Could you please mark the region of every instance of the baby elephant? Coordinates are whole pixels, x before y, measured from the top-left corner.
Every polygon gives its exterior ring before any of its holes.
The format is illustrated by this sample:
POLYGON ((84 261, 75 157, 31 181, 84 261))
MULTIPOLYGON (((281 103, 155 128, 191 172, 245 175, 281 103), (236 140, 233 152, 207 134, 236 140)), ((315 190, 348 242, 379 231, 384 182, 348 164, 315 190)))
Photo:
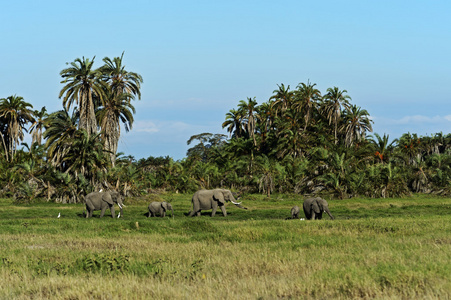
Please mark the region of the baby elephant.
POLYGON ((303 207, 306 219, 309 220, 322 219, 322 215, 325 211, 333 221, 334 217, 329 210, 327 201, 325 199, 318 197, 315 198, 308 198, 304 200, 303 207))
POLYGON ((148 217, 155 217, 157 213, 161 216, 159 217, 164 217, 166 216, 166 212, 167 210, 171 210, 172 216, 173 218, 173 209, 171 204, 165 201, 163 202, 153 202, 149 204, 148 208, 149 214, 148 212, 148 217))
POLYGON ((300 211, 299 205, 298 207, 297 205, 295 206, 291 209, 291 218, 294 219, 299 219, 300 211))

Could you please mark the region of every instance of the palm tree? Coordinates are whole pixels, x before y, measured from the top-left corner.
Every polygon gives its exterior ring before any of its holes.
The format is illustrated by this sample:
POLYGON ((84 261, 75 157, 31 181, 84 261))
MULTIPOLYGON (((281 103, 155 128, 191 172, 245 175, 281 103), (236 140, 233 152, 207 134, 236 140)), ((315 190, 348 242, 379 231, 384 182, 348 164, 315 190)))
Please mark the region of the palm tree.
POLYGON ((335 144, 339 143, 337 137, 338 126, 341 116, 342 107, 349 108, 351 97, 344 94, 347 93, 347 90, 340 91, 338 87, 328 88, 327 93, 324 97, 324 110, 329 124, 334 123, 334 136, 335 144))
POLYGON ((46 140, 45 146, 47 150, 47 155, 52 165, 64 171, 64 167, 62 161, 69 151, 73 140, 74 140, 77 129, 78 114, 74 113, 71 117, 66 110, 60 110, 49 115, 45 120, 44 125, 46 130, 44 131, 43 135, 46 140))
MULTIPOLYGON (((126 71, 122 61, 123 59, 124 51, 120 57, 116 57, 112 60, 106 56, 103 60, 104 64, 100 69, 102 76, 103 80, 108 84, 111 90, 113 95, 118 96, 121 94, 127 94, 138 97, 138 99, 141 99, 141 91, 140 93, 141 84, 143 81, 142 76, 137 73, 133 72, 126 71)), ((134 98, 130 96, 129 100, 134 98)))
POLYGON ((255 115, 257 106, 257 102, 256 100, 249 97, 247 99, 248 101, 241 100, 238 105, 239 109, 239 110, 244 112, 244 123, 246 123, 246 129, 249 139, 250 137, 253 141, 255 147, 256 145, 255 131, 256 123, 256 119, 255 115))
POLYGON ((227 120, 222 123, 222 128, 227 128, 227 132, 229 132, 229 136, 236 138, 239 138, 243 136, 243 126, 242 122, 243 118, 242 111, 233 109, 232 109, 227 113, 226 114, 226 119, 227 120))
POLYGON ((344 110, 344 123, 342 128, 345 133, 345 145, 348 147, 352 146, 355 142, 359 142, 365 138, 365 134, 367 131, 372 132, 372 120, 368 119, 369 114, 366 110, 359 107, 355 105, 351 105, 349 108, 344 110))
POLYGON ((48 117, 48 114, 45 106, 41 108, 41 111, 35 110, 33 114, 36 118, 35 120, 30 127, 30 133, 32 133, 32 144, 36 143, 41 146, 42 136, 42 132, 44 128, 45 119, 48 117))
POLYGON ((273 91, 274 95, 272 95, 269 99, 270 101, 273 100, 272 105, 276 113, 280 112, 284 113, 292 105, 294 92, 289 90, 291 86, 287 85, 286 89, 283 83, 280 85, 278 85, 278 90, 273 91))
POLYGON ((300 113, 296 111, 292 110, 285 111, 285 116, 276 120, 278 128, 278 139, 276 147, 277 155, 279 157, 284 157, 287 155, 292 155, 293 157, 297 157, 302 156, 302 152, 305 140, 304 139, 303 132, 301 128, 301 123, 302 117, 300 113))
POLYGON ((97 125, 95 115, 95 109, 97 105, 93 99, 97 96, 101 102, 104 97, 104 84, 100 79, 101 73, 93 67, 95 57, 91 60, 83 57, 82 59, 78 58, 73 62, 70 63, 70 67, 62 70, 59 74, 65 79, 60 82, 66 84, 59 93, 59 98, 63 98, 63 106, 68 111, 72 105, 77 105, 80 116, 79 129, 83 129, 87 131, 88 136, 97 132, 97 125))
POLYGON ((259 190, 264 192, 269 199, 275 187, 275 183, 276 175, 280 172, 282 168, 278 162, 269 158, 265 155, 257 156, 255 160, 256 174, 259 178, 258 180, 259 186, 259 190))
POLYGON ((303 83, 299 84, 295 93, 295 101, 294 108, 304 113, 304 131, 309 124, 313 111, 322 95, 319 90, 315 88, 316 84, 313 84, 308 81, 307 84, 303 83))
POLYGON ((11 160, 13 159, 16 152, 19 141, 23 141, 24 136, 23 131, 27 131, 24 125, 29 122, 34 122, 33 113, 31 104, 24 101, 23 97, 17 96, 15 95, 0 99, 0 118, 2 118, 6 124, 7 128, 6 132, 7 136, 6 144, 4 144, 5 148, 5 152, 9 152, 11 160))
POLYGON ((370 141, 372 145, 373 149, 374 156, 378 159, 380 163, 388 162, 391 154, 393 152, 394 146, 398 141, 397 139, 396 139, 389 143, 389 135, 384 134, 382 138, 379 134, 376 133, 373 135, 377 138, 372 138, 370 141))
POLYGON ((97 118, 101 128, 101 135, 104 147, 104 149, 110 153, 110 159, 113 167, 114 167, 120 134, 121 127, 120 122, 122 122, 127 133, 131 129, 134 121, 133 115, 136 111, 130 102, 131 95, 122 93, 115 95, 110 94, 106 97, 102 107, 97 112, 97 118))
POLYGON ((74 174, 74 177, 77 178, 81 175, 88 179, 92 185, 97 184, 105 175, 108 168, 108 164, 103 152, 103 146, 99 134, 89 136, 85 130, 76 130, 74 138, 71 143, 68 153, 63 157, 62 162, 67 166, 66 173, 74 174))

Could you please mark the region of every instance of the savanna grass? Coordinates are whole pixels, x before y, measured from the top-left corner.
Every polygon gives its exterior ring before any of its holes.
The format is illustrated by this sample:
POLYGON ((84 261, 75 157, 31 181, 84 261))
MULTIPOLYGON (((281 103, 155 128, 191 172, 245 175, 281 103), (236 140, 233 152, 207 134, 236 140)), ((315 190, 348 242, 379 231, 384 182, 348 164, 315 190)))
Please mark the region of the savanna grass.
POLYGON ((270 200, 257 194, 241 199, 248 210, 242 210, 227 204, 228 217, 224 218, 219 211, 213 219, 206 213, 200 217, 190 218, 186 216, 190 208, 190 195, 164 194, 160 198, 172 202, 175 210, 175 218, 146 218, 148 200, 128 199, 123 218, 114 220, 107 214, 101 220, 97 211, 91 219, 83 218, 83 205, 65 205, 49 203, 36 203, 29 205, 15 205, 8 199, 0 200, 0 299, 271 299, 348 299, 356 298, 404 299, 419 298, 446 299, 451 296, 451 203, 449 199, 420 196, 398 199, 364 199, 330 200, 328 205, 336 218, 333 222, 326 216, 320 221, 289 220, 290 208, 303 202, 299 197, 290 195, 275 195, 270 200))

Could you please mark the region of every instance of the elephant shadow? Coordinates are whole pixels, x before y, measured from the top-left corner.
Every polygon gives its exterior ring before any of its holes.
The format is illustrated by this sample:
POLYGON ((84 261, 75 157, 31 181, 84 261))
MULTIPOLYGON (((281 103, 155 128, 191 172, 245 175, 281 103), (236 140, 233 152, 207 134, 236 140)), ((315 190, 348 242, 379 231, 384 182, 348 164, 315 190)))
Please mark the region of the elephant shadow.
MULTIPOLYGON (((206 216, 211 217, 211 211, 205 210, 206 211, 201 211, 201 216, 206 216)), ((190 211, 183 213, 184 216, 189 217, 190 211)), ((229 215, 233 215, 234 214, 228 211, 227 212, 228 217, 229 215)), ((215 213, 219 216, 222 216, 222 213, 221 212, 217 213, 219 212, 215 213)))

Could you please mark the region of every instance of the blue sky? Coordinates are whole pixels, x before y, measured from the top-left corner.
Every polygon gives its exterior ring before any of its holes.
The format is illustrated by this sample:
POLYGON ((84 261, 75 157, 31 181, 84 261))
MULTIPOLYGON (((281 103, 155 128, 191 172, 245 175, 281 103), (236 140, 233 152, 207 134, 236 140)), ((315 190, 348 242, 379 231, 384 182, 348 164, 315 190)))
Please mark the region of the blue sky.
POLYGON ((132 131, 122 134, 118 150, 139 159, 154 156, 169 156, 181 160, 189 147, 186 142, 192 135, 205 132, 226 133, 221 127, 227 112, 248 97, 256 97, 258 103, 266 102, 280 83, 296 88, 300 82, 314 82, 324 95, 328 87, 337 86, 348 91, 353 103, 368 110, 374 122, 374 132, 396 138, 407 132, 428 135, 438 132, 451 133, 451 21, 449 17, 451 3, 447 1, 321 1, 174 1, 44 1, 28 1, 16 0, 0 4, 0 58, 0 97, 20 95, 36 109, 46 106, 49 113, 63 108, 58 95, 62 87, 60 73, 67 63, 82 57, 95 58, 96 66, 100 66, 104 57, 120 56, 123 50, 126 69, 143 75, 142 100, 133 102, 137 111, 132 131))

